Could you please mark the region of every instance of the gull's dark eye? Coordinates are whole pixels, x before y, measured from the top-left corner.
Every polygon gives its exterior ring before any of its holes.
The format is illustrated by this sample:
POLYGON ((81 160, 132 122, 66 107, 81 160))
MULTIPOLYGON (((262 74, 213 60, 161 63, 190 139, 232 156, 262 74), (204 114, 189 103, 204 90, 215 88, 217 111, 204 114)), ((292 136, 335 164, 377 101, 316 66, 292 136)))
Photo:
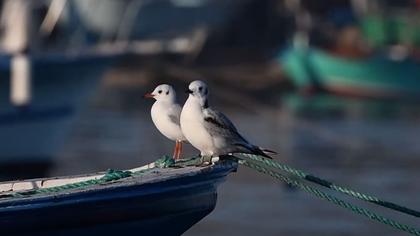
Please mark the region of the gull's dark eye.
POLYGON ((167 91, 166 94, 167 96, 169 93, 169 91, 167 91))
POLYGON ((199 91, 201 92, 203 88, 204 87, 199 87, 199 91))
POLYGON ((158 93, 161 94, 162 92, 162 90, 159 90, 158 93))

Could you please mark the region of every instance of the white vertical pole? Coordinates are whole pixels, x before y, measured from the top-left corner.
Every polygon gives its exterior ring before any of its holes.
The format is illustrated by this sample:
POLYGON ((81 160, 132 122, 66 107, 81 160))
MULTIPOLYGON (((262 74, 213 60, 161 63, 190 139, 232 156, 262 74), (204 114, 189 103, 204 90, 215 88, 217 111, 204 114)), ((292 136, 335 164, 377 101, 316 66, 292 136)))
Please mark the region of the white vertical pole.
POLYGON ((5 29, 4 35, 1 42, 2 49, 12 55, 10 73, 10 99, 12 104, 16 106, 24 106, 29 104, 31 100, 31 66, 30 57, 23 52, 30 48, 29 41, 31 37, 32 15, 32 0, 5 0, 1 17, 1 23, 5 29))
POLYGON ((32 19, 31 12, 32 0, 5 0, 1 14, 1 24, 4 29, 4 33, 1 39, 1 49, 7 52, 12 54, 21 52, 28 48, 31 31, 31 27, 32 19))
POLYGON ((28 55, 24 54, 17 54, 12 58, 11 65, 11 89, 10 87, 11 93, 10 98, 13 105, 18 106, 24 106, 29 104, 31 100, 31 63, 28 55))

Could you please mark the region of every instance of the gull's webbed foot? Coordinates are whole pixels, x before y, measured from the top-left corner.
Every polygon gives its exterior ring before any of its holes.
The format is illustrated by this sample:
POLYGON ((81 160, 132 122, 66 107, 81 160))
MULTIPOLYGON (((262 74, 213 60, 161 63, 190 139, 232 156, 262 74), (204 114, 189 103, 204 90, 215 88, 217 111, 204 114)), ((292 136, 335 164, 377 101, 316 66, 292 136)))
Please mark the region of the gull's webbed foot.
POLYGON ((219 157, 218 156, 202 155, 201 158, 201 164, 198 166, 208 166, 213 164, 219 160, 219 157))
POLYGON ((201 158, 201 163, 197 166, 201 167, 208 166, 212 164, 212 156, 205 155, 201 155, 200 160, 201 158))

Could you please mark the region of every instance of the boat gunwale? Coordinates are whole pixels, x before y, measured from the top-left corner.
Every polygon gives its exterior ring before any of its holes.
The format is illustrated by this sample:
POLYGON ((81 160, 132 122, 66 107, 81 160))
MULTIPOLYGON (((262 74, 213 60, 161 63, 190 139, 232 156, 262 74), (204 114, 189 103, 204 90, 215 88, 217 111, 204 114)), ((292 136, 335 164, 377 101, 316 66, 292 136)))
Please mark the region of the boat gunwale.
MULTIPOLYGON (((69 184, 91 180, 96 180, 105 176, 107 172, 105 171, 100 171, 100 172, 84 174, 72 175, 54 177, 42 178, 29 179, 19 180, 15 180, 0 182, 0 200, 2 195, 6 195, 11 193, 23 191, 27 191, 41 189, 53 187, 59 187, 64 185, 69 184), (26 186, 30 185, 30 187, 26 186)), ((143 171, 154 167, 154 163, 127 170, 133 172, 143 171)))

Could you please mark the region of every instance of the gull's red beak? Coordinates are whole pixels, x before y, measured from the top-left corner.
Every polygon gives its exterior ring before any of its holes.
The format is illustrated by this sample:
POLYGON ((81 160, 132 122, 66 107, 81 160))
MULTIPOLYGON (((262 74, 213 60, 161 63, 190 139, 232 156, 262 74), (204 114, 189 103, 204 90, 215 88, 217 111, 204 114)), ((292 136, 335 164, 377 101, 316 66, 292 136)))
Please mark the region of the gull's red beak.
POLYGON ((150 93, 146 93, 146 95, 145 93, 143 97, 146 98, 154 98, 154 95, 150 93))

